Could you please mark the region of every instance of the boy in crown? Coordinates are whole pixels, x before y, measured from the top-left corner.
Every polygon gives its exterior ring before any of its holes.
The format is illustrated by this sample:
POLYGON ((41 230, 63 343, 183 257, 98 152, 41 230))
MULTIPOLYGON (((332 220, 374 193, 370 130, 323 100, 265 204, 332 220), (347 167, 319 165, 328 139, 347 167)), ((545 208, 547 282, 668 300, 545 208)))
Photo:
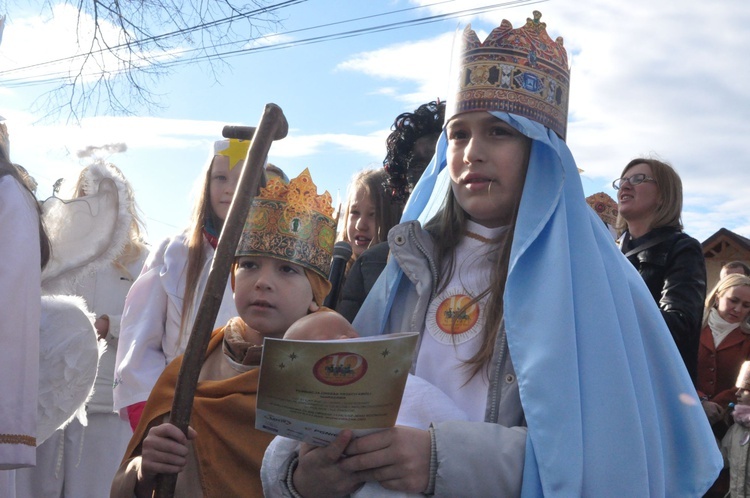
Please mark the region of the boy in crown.
POLYGON ((263 453, 274 436, 254 429, 258 372, 264 337, 281 338, 292 323, 310 313, 317 312, 330 289, 328 277, 335 233, 330 194, 318 195, 309 173, 306 169, 287 185, 273 177, 254 200, 236 254, 232 275, 235 302, 239 315, 213 333, 200 375, 187 437, 175 426, 167 422, 182 357, 169 364, 153 389, 112 486, 112 497, 152 496, 157 473, 179 473, 174 496, 187 497, 263 496, 259 474, 263 453))

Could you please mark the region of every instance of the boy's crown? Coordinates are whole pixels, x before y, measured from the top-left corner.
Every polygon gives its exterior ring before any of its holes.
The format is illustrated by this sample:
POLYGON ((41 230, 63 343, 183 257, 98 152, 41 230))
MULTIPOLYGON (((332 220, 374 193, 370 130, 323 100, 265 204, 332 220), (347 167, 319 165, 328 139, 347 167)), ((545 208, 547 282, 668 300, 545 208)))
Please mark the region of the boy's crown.
POLYGON ((500 26, 494 29, 482 44, 470 25, 464 28, 458 90, 454 102, 454 115, 464 112, 481 110, 506 112, 524 116, 540 123, 556 132, 561 138, 565 139, 567 123, 569 84, 569 71, 566 51, 563 46, 563 40, 560 36, 554 41, 548 36, 545 23, 540 22, 541 12, 533 11, 534 19, 528 19, 525 25, 515 30, 509 21, 503 20, 500 26))
POLYGON ((331 217, 333 212, 331 195, 326 191, 321 195, 317 195, 317 189, 307 168, 298 177, 285 184, 279 178, 271 178, 254 200, 239 243, 236 256, 271 256, 297 264, 316 272, 326 279, 329 273, 336 231, 336 223, 331 217))

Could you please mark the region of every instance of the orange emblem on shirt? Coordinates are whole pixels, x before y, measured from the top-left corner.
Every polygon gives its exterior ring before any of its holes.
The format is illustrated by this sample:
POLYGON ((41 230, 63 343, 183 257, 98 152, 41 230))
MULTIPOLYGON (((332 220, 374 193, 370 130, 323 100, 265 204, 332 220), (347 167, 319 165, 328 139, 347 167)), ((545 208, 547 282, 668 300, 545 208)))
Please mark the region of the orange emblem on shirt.
POLYGON ((479 316, 479 308, 476 302, 466 307, 472 298, 462 294, 458 294, 447 298, 438 306, 435 317, 436 323, 440 330, 448 334, 462 334, 468 331, 477 323, 479 316))

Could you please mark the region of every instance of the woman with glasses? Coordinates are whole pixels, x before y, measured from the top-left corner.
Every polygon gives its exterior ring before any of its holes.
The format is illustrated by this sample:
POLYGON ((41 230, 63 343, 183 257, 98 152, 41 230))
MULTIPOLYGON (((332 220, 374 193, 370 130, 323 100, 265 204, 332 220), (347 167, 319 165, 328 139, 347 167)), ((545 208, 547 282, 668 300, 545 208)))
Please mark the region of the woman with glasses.
POLYGON ((619 212, 617 228, 623 231, 619 241, 622 252, 638 270, 659 307, 691 377, 696 378, 697 357, 706 287, 706 269, 702 248, 699 242, 682 231, 681 215, 682 205, 682 184, 679 176, 671 166, 656 159, 636 158, 629 162, 624 169, 620 178, 612 183, 617 192, 619 212))

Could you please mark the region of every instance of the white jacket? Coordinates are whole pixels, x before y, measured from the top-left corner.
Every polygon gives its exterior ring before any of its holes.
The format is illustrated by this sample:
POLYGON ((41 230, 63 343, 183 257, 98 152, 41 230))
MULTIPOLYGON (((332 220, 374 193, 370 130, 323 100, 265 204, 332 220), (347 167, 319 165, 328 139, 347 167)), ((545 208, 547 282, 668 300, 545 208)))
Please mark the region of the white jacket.
MULTIPOLYGON (((154 384, 168 363, 184 352, 207 280, 214 253, 214 249, 204 240, 205 263, 196 289, 191 316, 185 328, 186 332, 180 335, 180 326, 185 285, 188 250, 186 236, 182 234, 165 240, 151 253, 140 274, 127 296, 121 322, 119 345, 115 364, 114 399, 114 409, 127 419, 126 407, 147 399, 154 384)), ((232 294, 231 284, 228 279, 220 309, 215 322, 215 328, 221 326, 237 314, 232 294)))

